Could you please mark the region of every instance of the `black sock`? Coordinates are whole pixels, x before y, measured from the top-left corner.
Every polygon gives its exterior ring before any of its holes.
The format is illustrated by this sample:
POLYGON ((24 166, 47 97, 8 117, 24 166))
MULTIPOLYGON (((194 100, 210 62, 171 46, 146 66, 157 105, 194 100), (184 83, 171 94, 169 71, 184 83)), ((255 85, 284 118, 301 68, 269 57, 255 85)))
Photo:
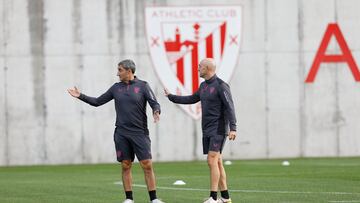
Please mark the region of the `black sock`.
POLYGON ((217 200, 217 192, 215 191, 211 191, 210 193, 210 197, 214 198, 213 199, 213 200, 217 200))
POLYGON ((229 199, 230 198, 229 195, 228 190, 223 190, 225 191, 221 191, 221 197, 225 199, 229 199))
POLYGON ((151 190, 153 191, 149 191, 150 201, 151 201, 155 199, 157 199, 156 192, 156 190, 151 190))
POLYGON ((133 200, 133 195, 132 191, 125 191, 126 196, 126 200, 127 199, 133 200))

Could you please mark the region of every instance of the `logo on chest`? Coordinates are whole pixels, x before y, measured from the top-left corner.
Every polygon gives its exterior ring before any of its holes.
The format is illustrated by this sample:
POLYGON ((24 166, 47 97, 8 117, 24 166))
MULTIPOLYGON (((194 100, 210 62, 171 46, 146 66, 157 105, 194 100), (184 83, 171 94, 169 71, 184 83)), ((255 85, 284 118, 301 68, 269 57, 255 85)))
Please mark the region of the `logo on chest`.
POLYGON ((206 93, 207 91, 211 94, 213 94, 215 91, 215 87, 209 87, 207 84, 205 87, 201 89, 201 93, 206 93))
POLYGON ((140 90, 140 87, 134 87, 134 93, 138 94, 140 90))

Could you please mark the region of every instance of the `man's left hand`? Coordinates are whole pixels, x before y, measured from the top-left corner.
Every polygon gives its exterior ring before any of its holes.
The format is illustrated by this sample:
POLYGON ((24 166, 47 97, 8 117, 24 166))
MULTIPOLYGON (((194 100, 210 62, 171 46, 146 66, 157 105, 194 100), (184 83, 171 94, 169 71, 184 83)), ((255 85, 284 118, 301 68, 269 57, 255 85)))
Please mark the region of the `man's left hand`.
POLYGON ((155 123, 159 122, 160 118, 160 114, 159 111, 155 111, 153 115, 154 120, 154 124, 155 123))
POLYGON ((235 140, 236 136, 236 131, 230 131, 228 135, 230 141, 231 140, 235 140))

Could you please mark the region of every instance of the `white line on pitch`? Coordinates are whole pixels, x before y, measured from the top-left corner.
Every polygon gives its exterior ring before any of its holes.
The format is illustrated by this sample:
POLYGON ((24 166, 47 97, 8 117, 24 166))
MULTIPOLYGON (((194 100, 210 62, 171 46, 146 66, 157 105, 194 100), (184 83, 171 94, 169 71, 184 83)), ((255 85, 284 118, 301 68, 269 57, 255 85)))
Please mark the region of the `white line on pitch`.
MULTIPOLYGON (((341 195, 360 195, 360 193, 340 192, 323 192, 303 191, 282 191, 254 190, 243 190, 231 189, 228 191, 233 192, 253 193, 269 193, 288 194, 322 194, 341 195)), ((158 189, 169 190, 174 190, 193 191, 209 191, 209 189, 192 188, 174 187, 169 187, 157 186, 158 189)), ((146 188, 147 187, 146 185, 138 184, 133 184, 134 187, 146 188)), ((122 181, 118 181, 113 184, 122 185, 122 181)))

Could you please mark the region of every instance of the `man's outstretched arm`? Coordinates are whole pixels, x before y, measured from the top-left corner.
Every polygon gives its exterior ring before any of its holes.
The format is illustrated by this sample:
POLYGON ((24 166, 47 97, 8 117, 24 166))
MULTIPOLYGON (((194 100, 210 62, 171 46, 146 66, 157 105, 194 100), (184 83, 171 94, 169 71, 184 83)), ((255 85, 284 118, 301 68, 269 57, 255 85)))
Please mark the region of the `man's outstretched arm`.
POLYGON ((174 95, 169 93, 168 89, 164 89, 164 93, 169 99, 171 101, 175 103, 182 104, 192 104, 196 103, 200 101, 200 98, 199 91, 196 91, 193 95, 185 96, 180 96, 174 95))
POLYGON ((77 88, 77 87, 72 88, 74 89, 68 89, 68 93, 72 96, 81 100, 93 106, 100 106, 108 102, 113 99, 113 94, 112 96, 111 88, 103 94, 100 96, 96 98, 97 97, 91 97, 81 93, 77 88))

